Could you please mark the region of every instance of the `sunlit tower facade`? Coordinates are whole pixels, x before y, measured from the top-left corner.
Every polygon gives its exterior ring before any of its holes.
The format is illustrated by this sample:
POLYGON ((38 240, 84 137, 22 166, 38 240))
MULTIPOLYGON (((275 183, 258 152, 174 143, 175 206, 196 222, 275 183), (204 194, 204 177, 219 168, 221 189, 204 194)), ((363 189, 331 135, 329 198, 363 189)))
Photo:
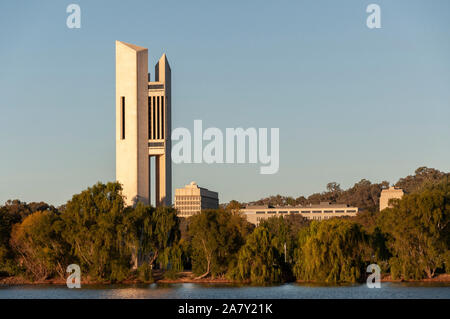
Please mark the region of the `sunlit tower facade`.
POLYGON ((149 205, 151 201, 151 189, 150 184, 152 176, 150 164, 150 157, 155 157, 155 200, 156 206, 169 206, 172 202, 171 147, 171 70, 165 54, 159 60, 155 66, 155 80, 151 82, 151 76, 148 72, 148 49, 116 40, 116 180, 123 185, 123 191, 128 205, 135 205, 138 201, 149 205))

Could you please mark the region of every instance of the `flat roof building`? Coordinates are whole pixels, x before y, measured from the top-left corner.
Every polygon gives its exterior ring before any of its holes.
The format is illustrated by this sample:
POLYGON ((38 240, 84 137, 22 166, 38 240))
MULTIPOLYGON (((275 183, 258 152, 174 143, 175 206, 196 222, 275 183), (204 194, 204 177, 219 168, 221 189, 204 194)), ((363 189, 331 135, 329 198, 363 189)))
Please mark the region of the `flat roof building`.
POLYGON ((300 215, 311 220, 321 220, 328 219, 333 217, 354 216, 358 213, 358 208, 345 204, 338 204, 327 202, 321 202, 320 204, 316 204, 301 206, 279 207, 270 207, 269 205, 259 206, 248 206, 239 211, 247 218, 248 222, 258 225, 262 221, 274 216, 300 215))
POLYGON ((400 199, 404 196, 404 191, 400 188, 395 187, 391 187, 387 189, 383 189, 380 196, 380 203, 379 201, 380 207, 380 211, 385 209, 392 206, 389 205, 389 200, 394 199, 400 199))
POLYGON ((198 186, 196 182, 192 182, 183 188, 179 188, 175 190, 175 208, 178 212, 178 217, 189 217, 200 212, 201 210, 208 209, 218 209, 219 205, 218 193, 198 186))

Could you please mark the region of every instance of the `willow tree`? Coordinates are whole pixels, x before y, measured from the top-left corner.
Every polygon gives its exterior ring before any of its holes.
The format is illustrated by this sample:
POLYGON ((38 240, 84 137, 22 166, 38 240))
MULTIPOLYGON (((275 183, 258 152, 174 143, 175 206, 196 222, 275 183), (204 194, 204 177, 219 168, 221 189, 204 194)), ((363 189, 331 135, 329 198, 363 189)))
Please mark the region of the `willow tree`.
POLYGON ((272 239, 273 243, 284 259, 287 260, 292 255, 295 242, 295 238, 293 232, 292 234, 291 226, 288 220, 283 218, 282 215, 278 217, 272 217, 268 219, 261 222, 260 225, 266 228, 271 234, 272 239), (284 254, 286 249, 286 255, 284 254))
POLYGON ((122 194, 122 189, 120 183, 110 183, 106 184, 99 183, 75 195, 67 203, 62 215, 65 226, 63 237, 72 247, 73 253, 81 267, 81 271, 87 273, 96 279, 104 279, 114 281, 119 281, 125 279, 129 272, 130 267, 131 255, 126 243, 126 238, 124 228, 125 203, 122 194))
POLYGON ((264 226, 272 234, 274 243, 280 254, 287 263, 292 263, 295 249, 297 244, 297 236, 300 229, 307 226, 309 224, 308 220, 304 217, 299 215, 288 215, 286 216, 272 217, 265 220, 261 221, 260 226, 264 226))
POLYGON ((282 265, 283 261, 282 257, 277 248, 277 244, 274 237, 267 228, 263 226, 258 226, 251 235, 249 235, 245 244, 239 251, 236 268, 230 270, 230 277, 243 281, 250 281, 258 284, 278 282, 282 281, 283 277, 282 265))
POLYGON ((123 227, 128 247, 132 253, 134 268, 144 266, 152 268, 157 261, 159 264, 160 268, 174 268, 181 271, 181 258, 178 243, 180 239, 179 220, 174 209, 166 207, 160 207, 156 208, 139 203, 135 208, 127 207, 123 227))
POLYGON ((334 218, 320 222, 313 221, 310 226, 301 230, 298 239, 298 247, 296 251, 296 263, 294 268, 294 272, 298 280, 328 282, 355 282, 362 278, 364 270, 364 257, 367 244, 367 235, 362 231, 361 226, 350 220, 334 218))
POLYGON ((157 207, 152 217, 154 230, 153 235, 154 250, 156 251, 159 256, 158 260, 161 268, 166 268, 171 265, 179 264, 179 260, 173 260, 178 254, 179 250, 177 245, 180 238, 179 219, 175 209, 167 207, 157 207))

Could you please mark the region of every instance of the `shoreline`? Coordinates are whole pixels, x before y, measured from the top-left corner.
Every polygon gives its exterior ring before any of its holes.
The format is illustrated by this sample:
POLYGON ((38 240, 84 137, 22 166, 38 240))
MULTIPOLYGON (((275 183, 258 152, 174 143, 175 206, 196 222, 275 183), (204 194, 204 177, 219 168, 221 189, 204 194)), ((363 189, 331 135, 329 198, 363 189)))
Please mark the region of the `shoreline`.
MULTIPOLYGON (((122 282, 112 283, 107 281, 101 282, 103 281, 82 280, 81 285, 95 285, 132 284, 152 284, 150 283, 163 284, 190 283, 203 284, 238 284, 247 286, 251 286, 253 284, 246 282, 240 282, 231 280, 224 278, 211 278, 195 279, 191 272, 183 272, 181 277, 176 279, 169 279, 163 278, 163 275, 156 276, 155 280, 146 282, 144 281, 133 279, 121 281, 122 282)), ((51 279, 39 281, 32 281, 19 276, 8 277, 0 278, 0 286, 40 285, 66 285, 66 281, 61 279, 51 279)), ((398 279, 396 280, 392 279, 390 275, 383 275, 380 282, 405 283, 450 283, 450 274, 440 274, 435 277, 430 279, 429 278, 418 280, 406 280, 398 279)), ((293 283, 312 284, 319 284, 331 285, 336 284, 338 285, 347 283, 329 283, 310 281, 304 281, 298 280, 293 283)))
POLYGON ((395 279, 397 280, 392 279, 391 275, 386 275, 381 277, 381 282, 435 282, 450 283, 450 274, 440 274, 432 278, 426 278, 419 280, 411 280, 395 279))

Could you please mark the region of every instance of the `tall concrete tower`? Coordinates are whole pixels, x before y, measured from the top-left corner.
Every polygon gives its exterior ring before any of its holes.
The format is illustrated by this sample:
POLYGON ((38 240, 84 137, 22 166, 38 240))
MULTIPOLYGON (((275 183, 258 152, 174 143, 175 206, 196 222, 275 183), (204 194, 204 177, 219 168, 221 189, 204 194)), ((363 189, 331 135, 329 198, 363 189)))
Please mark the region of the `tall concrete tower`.
POLYGON ((148 71, 148 49, 122 42, 116 40, 116 178, 123 186, 123 191, 128 205, 134 205, 139 201, 149 205, 151 197, 150 183, 151 179, 150 157, 155 157, 155 182, 156 206, 166 206, 171 205, 172 190, 171 165, 171 71, 165 53, 155 66, 155 81, 151 81, 148 71))

